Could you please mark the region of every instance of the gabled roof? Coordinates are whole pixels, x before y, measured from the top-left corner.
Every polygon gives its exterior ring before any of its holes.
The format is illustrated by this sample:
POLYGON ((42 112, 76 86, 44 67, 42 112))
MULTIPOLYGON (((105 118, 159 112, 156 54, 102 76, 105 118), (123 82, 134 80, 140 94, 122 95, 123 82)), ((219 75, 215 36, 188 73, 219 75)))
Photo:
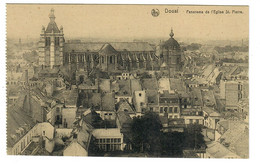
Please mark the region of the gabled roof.
POLYGON ((7 145, 8 147, 12 147, 20 137, 16 134, 16 130, 20 130, 18 129, 25 131, 28 129, 29 129, 35 125, 32 118, 25 113, 25 112, 18 108, 13 108, 15 109, 7 109, 7 145), (14 135, 15 135, 17 139, 11 137, 14 135), (23 129, 20 129, 21 128, 23 129))
POLYGON ((155 51, 153 47, 147 42, 111 42, 110 44, 118 51, 131 51, 129 52, 134 51, 155 51))
POLYGON ((107 43, 97 42, 87 42, 85 43, 65 43, 64 48, 64 52, 72 52, 73 50, 76 52, 88 52, 86 51, 95 52, 99 52, 103 46, 108 45, 110 45, 108 50, 114 52, 115 49, 116 53, 118 51, 131 51, 129 52, 136 51, 155 51, 148 42, 112 42, 108 44, 107 43))
POLYGON ((213 158, 224 158, 233 157, 240 158, 239 156, 232 152, 227 148, 223 145, 218 142, 214 142, 216 141, 212 142, 209 144, 207 146, 206 152, 213 158))
POLYGON ((99 51, 100 54, 109 55, 114 55, 118 53, 111 45, 107 43, 106 45, 105 43, 99 51))

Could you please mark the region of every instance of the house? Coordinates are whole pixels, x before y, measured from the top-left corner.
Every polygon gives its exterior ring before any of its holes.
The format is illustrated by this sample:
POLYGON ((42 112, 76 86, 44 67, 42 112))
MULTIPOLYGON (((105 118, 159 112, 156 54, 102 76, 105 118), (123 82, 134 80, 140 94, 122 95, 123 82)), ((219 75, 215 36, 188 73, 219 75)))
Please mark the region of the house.
POLYGON ((137 117, 138 115, 142 115, 145 111, 147 107, 147 100, 146 91, 144 90, 140 91, 135 91, 134 94, 133 102, 136 112, 137 117))
POLYGON ((86 93, 90 92, 91 93, 97 93, 98 91, 98 79, 93 80, 88 78, 86 78, 82 84, 78 85, 78 89, 81 90, 82 90, 86 93))
POLYGON ((63 156, 88 156, 88 154, 90 143, 92 136, 92 132, 94 128, 93 128, 90 123, 92 122, 88 122, 85 120, 89 119, 86 117, 91 114, 91 110, 89 109, 83 112, 81 117, 74 122, 74 127, 69 136, 66 137, 70 138, 66 141, 70 143, 64 148, 63 152, 63 156))
POLYGON ((117 82, 119 86, 119 90, 115 92, 115 96, 116 102, 118 102, 123 99, 129 100, 127 101, 130 103, 132 103, 132 97, 131 82, 130 80, 117 80, 117 82))
POLYGON ((131 118, 135 116, 136 115, 135 110, 131 104, 126 100, 123 100, 116 104, 117 110, 116 112, 118 113, 121 112, 126 112, 131 118))
POLYGON ((177 93, 181 94, 186 92, 186 87, 184 82, 180 79, 175 78, 171 78, 169 79, 170 83, 170 90, 172 91, 179 92, 177 93))
POLYGON ((204 119, 204 126, 209 127, 207 128, 215 129, 216 127, 217 122, 220 121, 221 116, 220 115, 218 112, 214 111, 214 109, 208 107, 204 107, 202 108, 204 119))
POLYGON ((61 113, 62 115, 61 114, 62 120, 62 127, 65 128, 73 128, 74 125, 73 124, 76 118, 76 116, 77 108, 63 108, 61 112, 63 113, 61 113))
POLYGON ((26 114, 26 113, 19 109, 15 110, 9 108, 8 110, 7 108, 7 154, 10 155, 17 155, 21 153, 25 148, 25 147, 29 145, 32 140, 32 131, 34 130, 30 130, 35 126, 35 124, 32 118, 26 114))
POLYGON ((73 133, 72 140, 68 146, 66 147, 65 148, 63 152, 63 156, 88 156, 88 149, 91 137, 92 136, 91 133, 88 132, 84 130, 80 129, 74 132, 73 133))
POLYGON ((172 118, 180 118, 180 112, 181 114, 180 106, 180 102, 178 94, 170 94, 169 91, 164 91, 164 93, 160 94, 159 97, 159 115, 161 116, 165 116, 171 119, 172 118))
POLYGON ((101 94, 101 107, 99 111, 98 110, 95 112, 99 113, 100 117, 104 120, 106 119, 107 120, 115 120, 115 103, 114 105, 115 101, 114 99, 115 94, 113 93, 105 93, 101 94))
POLYGON ((143 90, 158 90, 159 88, 158 82, 157 82, 156 78, 144 78, 146 79, 142 79, 141 82, 143 90))
POLYGON ((242 121, 237 121, 223 120, 218 122, 217 128, 215 136, 215 140, 216 140, 220 143, 226 147, 231 151, 237 155, 241 158, 248 158, 249 156, 249 131, 248 124, 242 121))
MULTIPOLYGON (((33 123, 32 119, 22 112, 18 111, 11 111, 13 112, 9 112, 9 114, 7 117, 7 154, 10 155, 17 155, 24 154, 24 153, 28 147, 32 144, 34 144, 34 150, 36 151, 41 142, 44 142, 44 147, 48 152, 52 152, 52 151, 54 147, 54 128, 51 124, 47 122, 37 123, 38 124, 33 123)), ((33 153, 29 150, 29 154, 33 153)))
POLYGON ((212 107, 212 108, 216 107, 216 100, 214 94, 212 90, 201 90, 202 99, 203 103, 203 106, 212 107))
POLYGON ((170 91, 171 94, 170 83, 169 78, 160 78, 158 81, 159 93, 163 93, 163 91, 170 91))
POLYGON ((158 112, 159 108, 159 94, 157 90, 146 90, 146 100, 147 110, 146 109, 145 107, 143 110, 143 111, 151 111, 158 112))
POLYGON ((121 152, 124 148, 123 143, 123 134, 121 133, 119 128, 109 128, 105 129, 101 128, 102 129, 94 129, 92 133, 95 138, 96 138, 98 147, 103 150, 106 151, 116 151, 121 150, 121 152))
POLYGON ((227 148, 223 145, 218 142, 213 141, 212 143, 211 141, 211 143, 207 145, 206 153, 204 157, 205 158, 218 158, 235 159, 240 158, 239 156, 232 152, 227 148))

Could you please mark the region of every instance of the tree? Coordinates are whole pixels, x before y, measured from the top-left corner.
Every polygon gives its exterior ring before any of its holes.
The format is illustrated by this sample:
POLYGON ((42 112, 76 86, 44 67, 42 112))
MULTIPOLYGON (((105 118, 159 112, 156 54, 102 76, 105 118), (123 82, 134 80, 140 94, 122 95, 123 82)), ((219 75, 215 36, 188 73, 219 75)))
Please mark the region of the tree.
POLYGON ((162 129, 162 125, 160 121, 159 117, 156 113, 152 112, 146 112, 144 116, 140 117, 140 116, 134 118, 131 125, 132 142, 134 151, 139 152, 157 153, 161 151, 160 139, 162 134, 161 129, 162 129))
POLYGON ((202 130, 202 126, 198 124, 189 124, 185 130, 184 132, 185 138, 184 145, 188 148, 199 149, 205 147, 205 142, 203 137, 205 137, 201 134, 202 130))

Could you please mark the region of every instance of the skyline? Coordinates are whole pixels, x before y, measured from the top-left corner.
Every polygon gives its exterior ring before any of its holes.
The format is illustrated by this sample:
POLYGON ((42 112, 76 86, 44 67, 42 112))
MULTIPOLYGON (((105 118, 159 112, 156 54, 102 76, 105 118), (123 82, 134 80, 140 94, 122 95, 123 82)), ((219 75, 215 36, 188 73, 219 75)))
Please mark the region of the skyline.
POLYGON ((85 5, 81 6, 77 5, 19 5, 9 4, 7 7, 7 38, 11 38, 19 36, 21 38, 38 38, 40 35, 42 25, 43 26, 47 27, 49 20, 48 16, 51 8, 54 8, 56 18, 55 20, 59 28, 62 25, 64 29, 65 38, 91 38, 112 39, 127 39, 125 40, 148 38, 161 38, 168 39, 171 26, 174 32, 174 36, 176 39, 185 38, 195 38, 203 40, 234 40, 247 39, 249 30, 248 21, 248 7, 238 6, 170 6, 162 5, 158 6, 150 5, 129 5, 125 6, 121 5, 85 5), (229 15, 213 14, 187 14, 186 11, 189 10, 193 11, 206 10, 238 10, 243 12, 245 14, 233 14, 229 15), (157 7, 161 14, 157 17, 153 17, 150 13, 152 9, 157 7), (176 9, 180 12, 173 14, 165 13, 165 8, 170 9, 176 9), (132 23, 134 19, 135 24, 132 23))

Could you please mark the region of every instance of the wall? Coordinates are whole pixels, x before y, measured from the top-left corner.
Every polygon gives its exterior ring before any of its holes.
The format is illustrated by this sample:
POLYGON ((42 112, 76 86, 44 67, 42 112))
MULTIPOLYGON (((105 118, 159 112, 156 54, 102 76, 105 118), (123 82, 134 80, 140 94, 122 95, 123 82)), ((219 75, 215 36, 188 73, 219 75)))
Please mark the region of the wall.
POLYGON ((62 111, 62 122, 63 128, 65 124, 65 122, 67 123, 67 127, 64 128, 74 128, 73 127, 73 123, 76 117, 76 112, 77 108, 63 108, 62 111))

